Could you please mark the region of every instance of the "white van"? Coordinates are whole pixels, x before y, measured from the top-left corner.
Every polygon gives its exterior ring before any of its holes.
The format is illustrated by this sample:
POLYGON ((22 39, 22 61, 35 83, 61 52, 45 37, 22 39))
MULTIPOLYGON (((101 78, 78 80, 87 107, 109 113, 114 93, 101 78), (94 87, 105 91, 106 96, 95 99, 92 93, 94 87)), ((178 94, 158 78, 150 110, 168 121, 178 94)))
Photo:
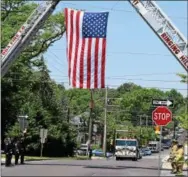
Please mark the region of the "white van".
POLYGON ((159 152, 161 148, 160 147, 160 143, 157 141, 151 141, 148 143, 148 147, 151 151, 152 152, 159 152))

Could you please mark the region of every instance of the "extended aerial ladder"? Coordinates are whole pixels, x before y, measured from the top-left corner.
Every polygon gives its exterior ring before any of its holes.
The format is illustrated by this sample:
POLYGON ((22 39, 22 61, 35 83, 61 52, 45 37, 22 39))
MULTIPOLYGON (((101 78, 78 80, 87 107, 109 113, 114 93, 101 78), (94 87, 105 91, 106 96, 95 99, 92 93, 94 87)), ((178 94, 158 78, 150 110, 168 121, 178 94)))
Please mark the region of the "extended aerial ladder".
MULTIPOLYGON (((162 41, 165 45, 177 59, 188 73, 188 58, 187 54, 188 46, 187 42, 185 38, 165 14, 154 1, 129 0, 131 4, 155 33, 162 41)), ((47 1, 39 5, 19 30, 7 46, 1 53, 1 72, 2 76, 4 76, 12 64, 19 55, 24 48, 30 43, 32 38, 36 33, 45 21, 51 14, 54 10, 57 5, 61 0, 50 0, 52 1, 47 1)))
POLYGON ((16 59, 24 48, 31 42, 32 38, 37 32, 44 23, 47 18, 51 15, 57 5, 60 1, 61 0, 50 0, 52 1, 47 1, 39 4, 37 7, 29 17, 27 20, 21 27, 9 43, 6 48, 4 48, 1 54, 1 73, 2 77, 5 75, 12 64, 16 59))
POLYGON ((162 41, 171 52, 176 58, 184 68, 188 73, 188 56, 187 54, 188 50, 188 46, 187 41, 183 35, 170 20, 167 16, 154 1, 135 0, 131 0, 129 1, 131 4, 145 21, 162 41))

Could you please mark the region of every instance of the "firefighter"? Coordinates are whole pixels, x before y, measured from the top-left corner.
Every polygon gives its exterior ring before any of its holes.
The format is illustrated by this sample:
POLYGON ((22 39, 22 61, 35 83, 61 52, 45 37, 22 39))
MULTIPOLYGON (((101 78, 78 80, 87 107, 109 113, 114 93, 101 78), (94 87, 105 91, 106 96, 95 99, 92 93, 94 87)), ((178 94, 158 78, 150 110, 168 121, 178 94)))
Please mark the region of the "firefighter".
POLYGON ((19 141, 17 137, 16 137, 14 141, 14 149, 15 161, 15 165, 19 164, 18 163, 20 153, 19 150, 19 141))
POLYGON ((172 169, 171 173, 176 173, 176 169, 178 169, 176 167, 175 156, 178 146, 177 147, 178 143, 177 140, 173 140, 172 143, 172 145, 170 151, 170 156, 168 160, 170 163, 171 161, 171 165, 172 169))
POLYGON ((25 150, 25 145, 24 138, 22 137, 20 138, 19 147, 19 151, 21 164, 24 164, 24 160, 25 150))
POLYGON ((183 175, 183 173, 181 172, 183 172, 184 158, 184 148, 183 144, 179 144, 178 147, 178 149, 175 156, 175 159, 177 171, 177 175, 183 175))
POLYGON ((8 139, 5 139, 5 155, 6 153, 5 160, 5 166, 7 167, 12 166, 11 161, 12 160, 13 148, 12 143, 10 138, 6 138, 8 139))

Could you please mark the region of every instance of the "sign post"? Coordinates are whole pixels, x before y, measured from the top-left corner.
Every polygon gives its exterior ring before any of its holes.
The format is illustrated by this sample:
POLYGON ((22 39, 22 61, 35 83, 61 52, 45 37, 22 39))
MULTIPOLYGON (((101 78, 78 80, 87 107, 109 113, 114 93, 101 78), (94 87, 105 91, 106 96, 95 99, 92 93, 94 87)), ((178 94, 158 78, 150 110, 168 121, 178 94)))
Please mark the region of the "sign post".
POLYGON ((43 152, 43 145, 45 142, 45 140, 47 137, 48 130, 46 129, 40 129, 40 136, 41 140, 40 138, 41 142, 41 148, 40 155, 42 158, 43 152))
POLYGON ((155 123, 156 125, 160 126, 160 140, 159 144, 160 148, 159 153, 158 170, 158 176, 160 176, 161 162, 161 149, 162 133, 162 127, 165 126, 172 121, 172 113, 167 107, 163 106, 160 106, 156 108, 152 113, 152 119, 155 123))
POLYGON ((162 142, 161 144, 162 138, 162 126, 160 126, 160 140, 159 144, 160 148, 159 153, 158 166, 158 176, 160 176, 160 174, 161 170, 160 172, 161 166, 161 148, 162 142))

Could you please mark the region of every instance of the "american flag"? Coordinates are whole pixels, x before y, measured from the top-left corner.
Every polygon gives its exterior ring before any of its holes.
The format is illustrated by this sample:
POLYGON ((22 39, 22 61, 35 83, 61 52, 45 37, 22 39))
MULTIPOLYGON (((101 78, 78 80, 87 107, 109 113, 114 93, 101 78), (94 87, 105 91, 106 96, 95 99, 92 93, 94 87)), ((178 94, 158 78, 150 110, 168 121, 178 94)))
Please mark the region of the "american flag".
POLYGON ((105 88, 105 75, 106 53, 106 39, 108 16, 108 12, 93 13, 75 10, 73 9, 65 8, 66 37, 67 45, 68 70, 69 80, 73 88, 83 88, 88 89, 101 88, 105 88))

